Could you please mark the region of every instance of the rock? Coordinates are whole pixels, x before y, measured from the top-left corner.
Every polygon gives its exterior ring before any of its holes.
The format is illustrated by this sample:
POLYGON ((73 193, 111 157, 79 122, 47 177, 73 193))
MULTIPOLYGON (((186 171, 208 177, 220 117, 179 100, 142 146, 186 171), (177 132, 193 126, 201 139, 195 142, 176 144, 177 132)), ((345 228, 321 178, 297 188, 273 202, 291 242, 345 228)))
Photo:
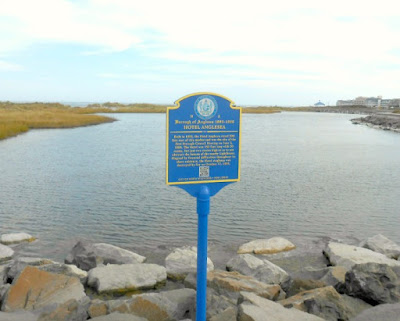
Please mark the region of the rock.
POLYGON ((52 263, 54 264, 49 264, 43 265, 38 268, 41 270, 46 271, 51 273, 62 274, 69 276, 73 276, 79 278, 81 281, 81 283, 85 284, 87 279, 88 274, 89 273, 85 271, 78 268, 77 266, 68 264, 58 263, 52 263))
POLYGON ((360 244, 360 246, 371 250, 377 252, 381 253, 387 256, 388 258, 397 259, 400 257, 400 246, 398 245, 394 242, 384 236, 380 234, 374 236, 367 239, 360 244))
POLYGON ((366 310, 361 313, 354 318, 349 321, 399 321, 400 317, 400 304, 383 304, 366 310))
POLYGON ((295 245, 289 241, 283 238, 279 237, 274 237, 269 239, 260 239, 249 242, 244 244, 239 247, 238 254, 254 253, 257 254, 270 254, 277 253, 285 251, 289 251, 295 248, 295 245))
POLYGON ((107 302, 97 299, 93 299, 95 300, 92 300, 88 308, 88 313, 90 317, 90 318, 94 318, 100 316, 106 315, 108 311, 108 307, 107 302))
POLYGON ((38 321, 38 315, 31 312, 23 311, 18 311, 16 312, 0 312, 0 321, 38 321))
POLYGON ((346 302, 347 306, 353 311, 354 311, 354 315, 357 315, 364 311, 364 310, 372 308, 372 306, 364 301, 360 299, 349 296, 345 294, 341 294, 342 299, 346 302))
POLYGON ((285 298, 285 293, 279 285, 271 285, 263 283, 250 276, 246 276, 236 272, 230 272, 215 270, 207 274, 207 283, 208 287, 214 289, 217 293, 231 299, 238 299, 240 290, 241 291, 253 292, 262 297, 272 300, 279 300, 285 298))
POLYGON ((0 265, 0 285, 4 284, 5 282, 6 284, 7 279, 7 275, 10 267, 7 265, 0 265))
POLYGON ((278 284, 286 291, 290 286, 290 276, 282 269, 278 266, 265 259, 262 260, 249 254, 239 254, 231 259, 227 264, 227 271, 236 271, 244 275, 252 276, 259 281, 269 284, 278 284))
POLYGON ((9 234, 5 234, 1 235, 0 239, 0 243, 5 244, 9 244, 25 242, 31 242, 37 239, 33 237, 29 234, 25 233, 11 233, 9 234))
POLYGON ((108 315, 97 317, 90 320, 94 321, 148 321, 147 319, 130 314, 124 314, 116 312, 113 313, 108 315))
POLYGON ((54 304, 62 304, 72 299, 74 299, 78 301, 86 296, 83 287, 78 278, 54 274, 42 271, 35 267, 27 266, 22 272, 14 281, 2 303, 2 311, 9 312, 21 309, 29 310, 33 310, 54 304))
MULTIPOLYGON (((165 261, 168 277, 175 279, 184 279, 188 273, 192 273, 197 271, 197 247, 184 247, 182 248, 177 248, 171 253, 166 257, 165 261)), ((214 269, 214 265, 212 261, 207 257, 207 271, 211 271, 214 269)))
POLYGON ((40 316, 38 321, 83 321, 87 320, 88 316, 87 310, 90 300, 87 296, 78 301, 74 299, 68 300, 67 302, 57 305, 57 304, 46 308, 45 310, 41 312, 40 316))
POLYGON ((11 248, 5 245, 1 244, 0 245, 0 262, 8 260, 13 256, 14 252, 11 248))
POLYGON ((327 273, 319 280, 323 282, 327 285, 330 285, 334 287, 338 292, 343 292, 345 280, 345 275, 347 271, 346 267, 340 266, 336 266, 332 267, 329 267, 329 269, 327 273))
POLYGON ((335 321, 340 320, 347 321, 352 317, 356 315, 358 311, 357 312, 351 309, 347 304, 347 303, 341 296, 332 286, 325 287, 303 292, 284 300, 278 302, 287 308, 294 308, 309 313, 313 314, 330 321, 335 321))
POLYGON ((296 279, 292 280, 291 286, 287 292, 287 296, 292 296, 302 292, 315 289, 322 288, 326 286, 326 283, 319 280, 314 280, 304 279, 306 280, 300 279, 296 279))
POLYGON ((153 288, 160 283, 166 281, 167 276, 166 272, 166 268, 155 264, 125 264, 121 265, 109 264, 110 265, 95 268, 89 271, 87 283, 99 293, 110 292, 117 292, 122 293, 142 289, 148 289, 153 288))
POLYGON ((373 305, 387 303, 396 303, 400 302, 400 266, 389 266, 384 264, 370 263, 365 264, 359 264, 354 266, 346 275, 345 279, 346 293, 350 295, 361 299, 373 305))
POLYGON ((278 303, 262 298, 253 293, 241 292, 241 296, 239 299, 238 303, 240 303, 237 321, 242 321, 303 321, 326 321, 323 319, 311 314, 306 313, 296 309, 287 309, 278 303))
POLYGON ((181 320, 185 318, 190 318, 194 316, 195 302, 196 292, 191 289, 179 289, 157 293, 150 293, 131 296, 133 298, 126 300, 117 300, 103 301, 95 300, 89 308, 89 315, 92 317, 100 316, 100 313, 111 313, 116 312, 135 315, 144 318, 149 321, 158 321, 181 320))
POLYGON ((235 307, 229 307, 222 312, 210 318, 209 321, 229 321, 236 320, 238 309, 235 307))
POLYGON ((384 255, 380 253, 375 252, 368 249, 340 243, 330 242, 324 251, 324 253, 328 258, 332 265, 338 266, 342 266, 350 270, 355 264, 373 263, 386 264, 390 266, 400 266, 400 262, 388 258, 384 255))
POLYGON ((146 258, 138 254, 106 243, 92 243, 79 241, 72 250, 65 260, 65 263, 75 265, 81 269, 87 271, 100 265, 113 264, 132 264, 145 262, 146 258))
POLYGON ((43 265, 56 263, 55 262, 48 259, 39 258, 21 257, 15 260, 11 265, 7 275, 9 279, 13 279, 17 276, 28 266, 34 266, 38 267, 43 265))
POLYGON ((11 286, 11 284, 4 284, 0 286, 0 301, 1 303, 6 294, 8 290, 11 286))

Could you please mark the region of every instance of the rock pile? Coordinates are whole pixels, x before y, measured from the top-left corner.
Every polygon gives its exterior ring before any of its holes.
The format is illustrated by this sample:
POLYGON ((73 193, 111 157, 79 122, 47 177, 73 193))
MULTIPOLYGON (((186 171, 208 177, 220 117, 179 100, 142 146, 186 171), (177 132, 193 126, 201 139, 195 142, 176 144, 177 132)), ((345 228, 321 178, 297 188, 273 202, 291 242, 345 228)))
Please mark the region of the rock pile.
MULTIPOLYGON (((306 257, 290 241, 280 238, 249 242, 239 248, 238 253, 226 261, 226 270, 215 269, 212 260, 208 260, 207 291, 207 320, 214 321, 238 320, 243 321, 293 320, 304 321, 366 321, 371 320, 398 321, 400 309, 400 266, 398 245, 380 234, 365 240, 358 246, 332 242, 325 244, 316 257, 306 257), (311 265, 304 265, 307 260, 311 265)), ((5 245, 0 245, 0 321, 24 320, 29 321, 82 321, 86 320, 103 321, 144 321, 195 320, 196 303, 196 266, 197 250, 193 246, 174 249, 165 259, 165 266, 145 262, 145 257, 130 251, 105 243, 78 242, 63 263, 41 258, 14 257, 13 249, 5 245)))

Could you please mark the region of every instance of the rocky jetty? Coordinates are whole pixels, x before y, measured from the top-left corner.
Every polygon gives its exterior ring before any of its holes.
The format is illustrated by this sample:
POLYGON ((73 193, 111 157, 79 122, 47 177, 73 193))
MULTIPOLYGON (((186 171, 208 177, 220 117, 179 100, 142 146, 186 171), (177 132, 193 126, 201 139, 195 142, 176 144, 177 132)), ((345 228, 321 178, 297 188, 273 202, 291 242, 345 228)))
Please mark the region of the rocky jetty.
POLYGON ((351 120, 353 124, 361 124, 366 125, 370 127, 379 129, 388 130, 396 132, 400 132, 400 114, 396 114, 387 113, 383 114, 378 114, 370 115, 366 117, 356 118, 351 120))
MULTIPOLYGON (((216 269, 209 259, 207 282, 207 320, 214 321, 266 321, 270 320, 293 321, 367 321, 371 320, 398 321, 400 306, 400 274, 399 245, 381 235, 376 235, 363 240, 358 246, 329 241, 302 246, 297 246, 285 239, 277 238, 246 243, 238 248, 240 253, 244 248, 247 254, 234 254, 226 260, 222 269, 219 261, 216 269), (303 248, 316 246, 317 252, 306 252, 303 248)), ((144 263, 145 256, 105 243, 78 242, 65 260, 68 264, 56 262, 44 258, 16 257, 12 248, 1 245, 2 260, 0 264, 0 321, 24 320, 29 321, 83 321, 87 320, 106 321, 146 321, 195 320, 196 298, 196 249, 192 247, 174 248, 166 257, 165 264, 144 263)))

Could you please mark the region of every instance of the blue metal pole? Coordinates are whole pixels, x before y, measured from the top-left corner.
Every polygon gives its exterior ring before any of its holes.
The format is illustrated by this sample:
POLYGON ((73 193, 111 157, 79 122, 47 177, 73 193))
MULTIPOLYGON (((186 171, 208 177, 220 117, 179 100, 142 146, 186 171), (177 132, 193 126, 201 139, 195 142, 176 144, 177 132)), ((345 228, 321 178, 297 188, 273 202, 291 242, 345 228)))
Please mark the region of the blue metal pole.
POLYGON ((210 193, 209 188, 205 185, 200 186, 200 191, 197 197, 198 228, 198 238, 197 261, 197 290, 196 321, 206 321, 206 300, 207 278, 207 251, 208 229, 208 216, 210 209, 210 193))

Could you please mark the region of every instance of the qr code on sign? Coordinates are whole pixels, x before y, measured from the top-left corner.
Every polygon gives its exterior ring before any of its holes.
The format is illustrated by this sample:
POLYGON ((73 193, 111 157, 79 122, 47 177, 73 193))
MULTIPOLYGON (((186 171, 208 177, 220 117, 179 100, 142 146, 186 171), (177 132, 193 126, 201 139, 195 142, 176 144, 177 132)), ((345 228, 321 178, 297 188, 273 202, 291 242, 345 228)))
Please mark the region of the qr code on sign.
POLYGON ((199 177, 207 177, 211 176, 209 174, 209 166, 199 166, 199 177))

